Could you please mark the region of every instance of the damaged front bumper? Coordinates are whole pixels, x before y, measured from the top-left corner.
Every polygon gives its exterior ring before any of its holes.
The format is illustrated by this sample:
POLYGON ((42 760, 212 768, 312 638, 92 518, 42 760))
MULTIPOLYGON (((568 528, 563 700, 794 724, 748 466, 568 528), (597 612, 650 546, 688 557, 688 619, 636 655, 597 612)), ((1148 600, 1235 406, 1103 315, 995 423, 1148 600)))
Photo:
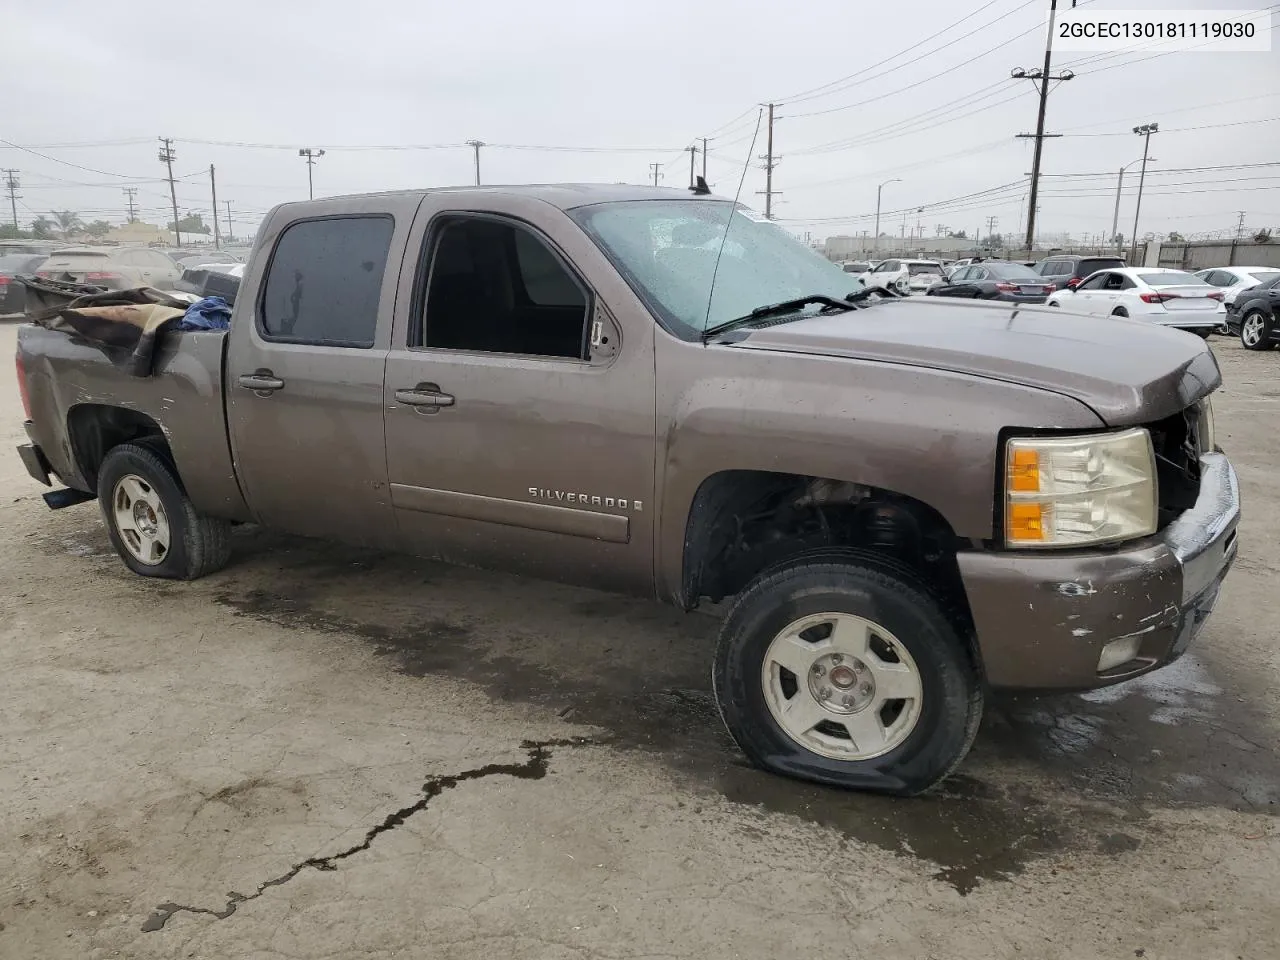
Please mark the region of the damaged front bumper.
POLYGON ((1036 554, 994 551, 961 553, 957 559, 969 603, 988 681, 992 687, 1091 689, 1143 674, 1180 656, 1207 620, 1226 574, 1236 556, 1240 507, 1238 479, 1225 454, 1212 453, 1201 456, 1201 485, 1196 504, 1157 535, 1116 549, 1036 554))

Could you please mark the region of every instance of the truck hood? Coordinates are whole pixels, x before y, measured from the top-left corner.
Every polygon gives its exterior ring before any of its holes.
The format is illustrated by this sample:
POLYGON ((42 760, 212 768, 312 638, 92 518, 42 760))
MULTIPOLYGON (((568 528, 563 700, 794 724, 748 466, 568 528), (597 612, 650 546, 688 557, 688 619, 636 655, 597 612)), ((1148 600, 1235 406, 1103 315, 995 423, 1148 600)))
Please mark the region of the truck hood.
POLYGON ((1181 410, 1220 386, 1221 375, 1214 356, 1200 337, 1134 320, 1088 317, 1043 307, 1013 309, 983 303, 913 298, 880 303, 868 309, 829 315, 818 315, 759 329, 735 332, 737 348, 813 354, 934 368, 1030 386, 1069 396, 1087 405, 1108 425, 1117 426, 1156 421, 1181 410))

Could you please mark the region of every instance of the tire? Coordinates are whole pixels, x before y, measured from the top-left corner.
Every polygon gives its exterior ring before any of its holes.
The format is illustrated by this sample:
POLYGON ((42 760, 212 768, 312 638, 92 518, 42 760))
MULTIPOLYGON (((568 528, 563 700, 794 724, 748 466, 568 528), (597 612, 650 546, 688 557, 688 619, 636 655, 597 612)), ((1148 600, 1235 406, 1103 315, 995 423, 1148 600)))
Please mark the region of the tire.
MULTIPOLYGON (((737 597, 720 632, 712 679, 720 714, 730 734, 753 763, 774 773, 844 787, 905 796, 922 793, 952 773, 970 749, 982 715, 984 689, 980 671, 954 619, 911 571, 862 558, 801 558, 763 573, 737 597), (838 666, 824 674, 818 667, 831 664, 831 654, 819 656, 838 641, 835 627, 825 639, 822 625, 802 631, 809 640, 817 630, 818 642, 811 646, 794 633, 807 622, 837 618, 859 630, 869 624, 872 638, 864 664, 855 657, 843 659, 847 677, 837 679, 838 666), (820 719, 801 739, 788 732, 777 719, 783 703, 801 705, 820 719), (914 699, 886 700, 877 707, 880 689, 891 689, 886 678, 909 675, 914 667, 919 693, 914 699), (854 729, 874 718, 874 730, 887 731, 879 753, 874 747, 857 756, 858 746, 845 724, 854 729), (795 638, 796 647, 785 646, 786 656, 800 648, 795 671, 785 671, 772 653, 789 635, 795 638), (850 703, 848 693, 865 693, 869 685, 861 682, 868 670, 877 684, 865 706, 850 703), (869 648, 878 642, 900 657, 895 665, 869 648), (830 701, 836 683, 846 687, 843 707, 830 701), (858 672, 851 688, 840 680, 847 678, 849 668, 858 672), (792 699, 782 701, 791 675, 792 699)), ((863 743, 876 745, 875 734, 863 743)))
POLYGON ((1275 345, 1270 339, 1270 322, 1262 310, 1251 310, 1241 318, 1240 342, 1247 350, 1264 351, 1273 349, 1275 345))
POLYGON ((174 469, 156 446, 144 440, 119 445, 109 450, 98 472, 98 500, 112 545, 128 568, 140 576, 193 580, 223 568, 231 554, 230 521, 198 514, 181 485, 174 469))
POLYGON ((1125 318, 1129 318, 1128 312, 1123 308, 1117 308, 1111 312, 1111 317, 1125 318))

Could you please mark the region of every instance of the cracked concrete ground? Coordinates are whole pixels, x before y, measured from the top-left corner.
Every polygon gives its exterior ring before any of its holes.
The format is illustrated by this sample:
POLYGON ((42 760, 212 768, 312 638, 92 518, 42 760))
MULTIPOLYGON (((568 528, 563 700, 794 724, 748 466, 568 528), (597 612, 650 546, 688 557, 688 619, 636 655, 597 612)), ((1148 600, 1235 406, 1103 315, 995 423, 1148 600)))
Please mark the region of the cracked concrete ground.
MULTIPOLYGON (((1273 579, 1279 567, 1280 356, 1248 353, 1221 337, 1213 339, 1228 383, 1217 401, 1218 434, 1239 468, 1246 502, 1240 558, 1214 618, 1187 658, 1150 678, 1085 696, 995 698, 971 757, 938 794, 910 802, 842 793, 782 780, 746 767, 721 728, 709 695, 708 666, 716 622, 635 600, 244 530, 230 569, 192 585, 135 578, 112 556, 93 505, 49 513, 12 453, 22 419, 11 372, 0 376, 0 530, 0 958, 281 958, 660 957, 1091 958, 1270 960, 1280 953, 1280 776, 1273 579)), ((0 354, 13 351, 14 326, 2 325, 0 354)))

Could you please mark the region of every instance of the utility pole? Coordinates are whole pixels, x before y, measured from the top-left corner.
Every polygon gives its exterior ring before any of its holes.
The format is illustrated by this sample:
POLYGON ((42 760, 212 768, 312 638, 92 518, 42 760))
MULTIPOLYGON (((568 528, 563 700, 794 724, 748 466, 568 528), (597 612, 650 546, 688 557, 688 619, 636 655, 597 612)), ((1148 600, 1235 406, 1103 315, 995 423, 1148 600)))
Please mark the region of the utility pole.
POLYGON ((18 169, 4 168, 3 171, 5 175, 5 186, 8 192, 11 205, 12 225, 15 232, 15 237, 18 230, 18 221, 16 211, 16 202, 17 196, 16 191, 20 185, 17 177, 18 169))
POLYGON ((777 159, 774 155, 773 142, 773 132, 775 116, 775 104, 770 103, 766 106, 768 111, 767 122, 767 135, 766 154, 760 157, 764 162, 764 168, 766 176, 766 185, 764 191, 756 191, 764 194, 765 200, 765 210, 764 215, 766 219, 772 219, 772 201, 777 192, 773 190, 772 185, 773 171, 777 164, 777 159))
POLYGON ((689 185, 691 189, 695 186, 695 164, 698 147, 696 145, 691 145, 686 148, 690 155, 690 176, 689 185))
MULTIPOLYGON (((232 226, 231 201, 224 201, 227 213, 227 237, 229 242, 234 240, 234 234, 232 226)), ((216 219, 217 212, 215 207, 214 214, 216 219)))
POLYGON ((1056 17, 1057 0, 1050 0, 1050 10, 1043 68, 1027 71, 1018 66, 1010 72, 1013 79, 1030 79, 1037 88, 1039 95, 1037 125, 1035 134, 1017 134, 1018 138, 1030 138, 1035 140, 1032 167, 1026 238, 1026 247, 1029 255, 1034 245, 1035 222, 1038 199, 1038 183, 1040 174, 1043 143, 1046 138, 1062 136, 1059 134, 1048 134, 1044 132, 1049 81, 1064 82, 1073 78, 1074 73, 1067 69, 1056 75, 1051 74, 1052 42, 1056 17))
POLYGON ((1136 251, 1139 219, 1143 188, 1145 181, 1145 174, 1149 157, 1149 143, 1151 134, 1159 131, 1158 123, 1150 123, 1134 127, 1133 133, 1144 137, 1144 152, 1142 162, 1139 185, 1136 202, 1133 235, 1131 239, 1132 249, 1130 260, 1131 264, 1137 255, 1136 251))
POLYGON ((214 233, 215 249, 220 249, 220 233, 218 221, 217 207, 218 203, 217 199, 215 169, 212 163, 209 169, 211 182, 212 198, 213 224, 214 233))
POLYGON ((175 183, 172 171, 172 162, 177 157, 172 147, 172 138, 158 138, 163 145, 159 152, 159 160, 167 165, 167 178, 170 188, 173 217, 174 232, 177 246, 182 247, 177 204, 175 183))
POLYGON ((707 152, 708 138, 703 136, 702 141, 702 176, 705 182, 707 174, 707 152))
POLYGON ((306 159, 308 170, 309 199, 314 199, 313 182, 313 174, 312 169, 316 160, 325 155, 325 150, 318 148, 304 148, 298 150, 298 156, 306 159))
POLYGON ((879 184, 877 190, 876 212, 874 240, 875 244, 875 250, 878 251, 878 240, 880 233, 879 229, 880 221, 881 199, 883 186, 887 185, 894 182, 902 182, 897 178, 893 178, 879 184))
POLYGON ((127 198, 126 202, 128 207, 127 222, 132 223, 136 222, 135 199, 138 188, 130 187, 125 187, 123 191, 127 198))
MULTIPOLYGON (((1244 223, 1246 211, 1238 211, 1238 219, 1236 231, 1236 239, 1239 240, 1243 238, 1244 232, 1244 223)), ((16 225, 16 213, 15 215, 15 227, 16 225)))
POLYGON ((662 164, 660 163, 655 162, 648 164, 651 168, 652 182, 655 187, 659 185, 659 181, 663 176, 661 170, 662 164))
POLYGON ((480 165, 480 148, 486 145, 484 142, 477 139, 474 139, 464 142, 473 148, 474 153, 475 185, 478 186, 481 184, 480 165))
POLYGON ((988 216, 986 219, 988 244, 990 247, 992 238, 994 234, 994 228, 998 221, 998 217, 994 216, 988 216))

